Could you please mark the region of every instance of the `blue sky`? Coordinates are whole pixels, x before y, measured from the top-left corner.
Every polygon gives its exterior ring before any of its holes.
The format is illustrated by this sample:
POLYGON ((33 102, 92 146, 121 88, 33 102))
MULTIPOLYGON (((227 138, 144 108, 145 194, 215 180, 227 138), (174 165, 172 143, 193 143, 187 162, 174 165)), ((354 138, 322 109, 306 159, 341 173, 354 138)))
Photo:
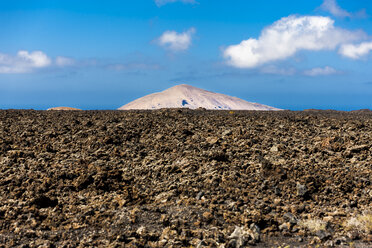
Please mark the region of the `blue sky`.
POLYGON ((115 109, 139 97, 179 84, 188 84, 205 89, 281 108, 296 110, 311 108, 348 110, 372 107, 372 0, 315 0, 311 1, 277 0, 254 1, 246 0, 159 0, 115 1, 81 0, 77 1, 65 0, 16 0, 12 1, 0 1, 0 109, 15 108, 44 109, 55 106, 68 106, 86 109, 115 109))

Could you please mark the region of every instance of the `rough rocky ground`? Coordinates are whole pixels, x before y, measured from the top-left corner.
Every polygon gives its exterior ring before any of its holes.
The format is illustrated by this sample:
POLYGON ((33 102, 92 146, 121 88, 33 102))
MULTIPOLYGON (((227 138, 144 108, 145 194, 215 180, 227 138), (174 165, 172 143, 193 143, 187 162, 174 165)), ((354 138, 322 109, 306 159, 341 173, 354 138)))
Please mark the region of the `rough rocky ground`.
POLYGON ((244 247, 248 246, 267 247, 303 246, 372 247, 372 185, 372 114, 367 111, 352 113, 327 111, 289 112, 267 112, 211 111, 178 109, 174 110, 144 111, 0 111, 0 247, 244 247))

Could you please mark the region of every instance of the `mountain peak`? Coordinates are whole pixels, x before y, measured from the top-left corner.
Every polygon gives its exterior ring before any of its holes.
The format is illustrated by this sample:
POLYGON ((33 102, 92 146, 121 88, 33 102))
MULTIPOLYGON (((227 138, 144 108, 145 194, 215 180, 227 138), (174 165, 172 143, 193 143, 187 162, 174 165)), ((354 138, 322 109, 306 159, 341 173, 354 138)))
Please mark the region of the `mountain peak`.
POLYGON ((142 97, 119 108, 119 110, 142 109, 178 108, 188 108, 193 109, 202 108, 214 110, 281 110, 276 108, 265 105, 250 102, 234 97, 205 90, 186 84, 180 84, 167 89, 161 92, 155 93, 142 97))
POLYGON ((164 92, 167 91, 189 91, 193 90, 200 91, 204 91, 204 90, 190 85, 184 84, 179 84, 181 85, 176 85, 172 87, 165 90, 164 92))
POLYGON ((196 87, 186 84, 178 84, 180 85, 176 85, 168 89, 175 88, 196 88, 196 87))

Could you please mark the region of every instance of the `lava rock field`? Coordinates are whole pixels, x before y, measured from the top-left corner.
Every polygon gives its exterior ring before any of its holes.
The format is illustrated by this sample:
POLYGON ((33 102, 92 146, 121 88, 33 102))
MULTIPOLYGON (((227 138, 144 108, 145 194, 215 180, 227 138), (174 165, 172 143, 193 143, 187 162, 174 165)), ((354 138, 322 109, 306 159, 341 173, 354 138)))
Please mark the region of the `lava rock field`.
POLYGON ((215 111, 179 109, 153 111, 58 111, 0 110, 0 247, 251 247, 306 247, 311 246, 372 247, 372 114, 367 111, 356 112, 316 111, 299 112, 287 111, 264 112, 258 111, 215 111))

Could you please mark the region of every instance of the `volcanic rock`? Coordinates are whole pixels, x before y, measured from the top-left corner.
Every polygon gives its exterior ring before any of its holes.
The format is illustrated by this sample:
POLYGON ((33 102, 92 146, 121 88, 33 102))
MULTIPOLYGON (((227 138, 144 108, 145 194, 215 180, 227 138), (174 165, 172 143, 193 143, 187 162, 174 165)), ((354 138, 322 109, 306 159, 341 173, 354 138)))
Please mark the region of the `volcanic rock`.
POLYGON ((164 109, 152 111, 54 111, 10 110, 0 111, 0 247, 197 247, 246 247, 253 244, 259 247, 308 247, 315 241, 321 247, 331 244, 352 245, 359 247, 371 247, 372 157, 372 113, 331 112, 253 111, 220 111, 177 109, 164 109))

